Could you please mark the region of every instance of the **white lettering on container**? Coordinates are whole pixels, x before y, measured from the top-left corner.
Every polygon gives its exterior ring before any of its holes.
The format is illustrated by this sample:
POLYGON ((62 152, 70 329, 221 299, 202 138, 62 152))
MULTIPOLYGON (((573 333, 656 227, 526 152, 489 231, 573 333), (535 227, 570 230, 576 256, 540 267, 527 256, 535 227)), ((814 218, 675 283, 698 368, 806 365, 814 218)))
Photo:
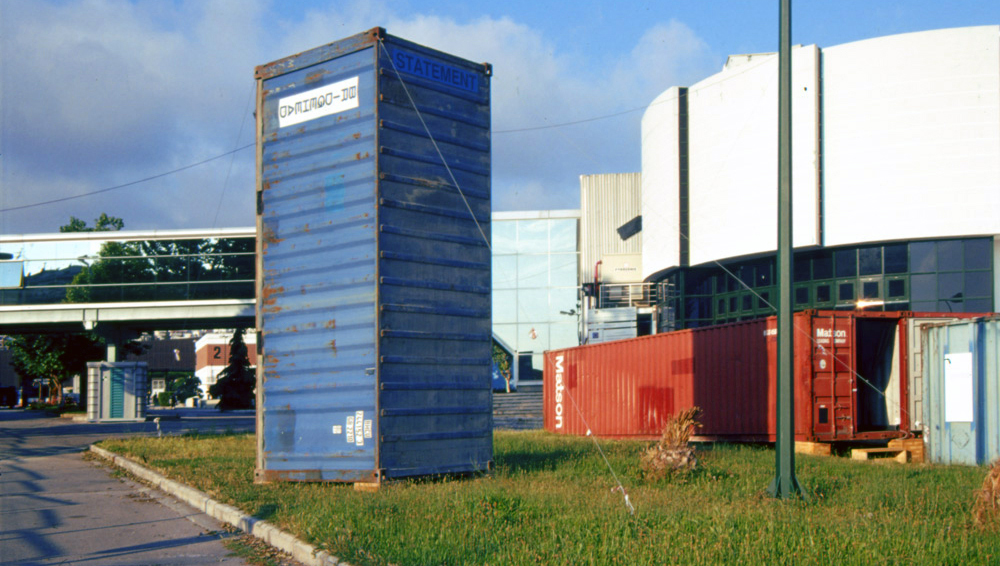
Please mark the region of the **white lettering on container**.
POLYGON ((562 428, 564 422, 563 411, 564 372, 564 355, 557 355, 555 358, 555 412, 555 428, 558 429, 562 428))

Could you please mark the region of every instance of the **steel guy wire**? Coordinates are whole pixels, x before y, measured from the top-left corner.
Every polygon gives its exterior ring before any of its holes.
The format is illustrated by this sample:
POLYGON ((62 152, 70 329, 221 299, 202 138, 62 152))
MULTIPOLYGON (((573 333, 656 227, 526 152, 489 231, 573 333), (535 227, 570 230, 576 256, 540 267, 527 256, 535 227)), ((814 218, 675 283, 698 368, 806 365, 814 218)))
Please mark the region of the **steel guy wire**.
MULTIPOLYGON (((486 246, 492 254, 493 249, 490 240, 481 226, 451 168, 444 156, 413 98, 406 83, 398 69, 395 65, 383 41, 379 40, 379 45, 389 60, 397 79, 400 83, 423 128, 448 174, 478 230, 486 246)), ((527 314, 519 301, 515 301, 522 315, 527 314)), ((526 316, 526 320, 531 318, 526 316)))
MULTIPOLYGON (((235 160, 235 150, 231 155, 231 159, 221 191, 219 203, 213 220, 212 227, 215 228, 217 223, 218 217, 222 207, 231 174, 235 160)), ((248 98, 246 107, 244 111, 237 137, 234 143, 237 147, 242 136, 246 121, 247 116, 250 114, 250 110, 257 87, 257 83, 254 79, 248 98)))
MULTIPOLYGON (((393 63, 393 69, 426 133, 433 145, 442 163, 448 172, 453 182, 486 244, 492 254, 492 248, 488 238, 480 225, 451 169, 439 148, 433 135, 423 118, 400 73, 393 63)), ((600 454, 618 486, 612 491, 619 491, 623 494, 624 502, 630 513, 634 515, 635 511, 628 494, 610 462, 594 436, 591 433, 589 425, 572 395, 565 391, 572 401, 575 408, 588 429, 588 434, 592 439, 600 454)), ((391 63, 392 59, 381 39, 379 43, 391 63)), ((519 300, 518 307, 523 308, 519 300)))
POLYGON ((610 462, 606 456, 584 415, 574 398, 567 387, 563 391, 570 399, 581 420, 586 428, 586 436, 590 437, 612 475, 617 485, 612 491, 620 491, 623 496, 624 503, 631 514, 635 515, 635 510, 631 502, 628 494, 610 462))

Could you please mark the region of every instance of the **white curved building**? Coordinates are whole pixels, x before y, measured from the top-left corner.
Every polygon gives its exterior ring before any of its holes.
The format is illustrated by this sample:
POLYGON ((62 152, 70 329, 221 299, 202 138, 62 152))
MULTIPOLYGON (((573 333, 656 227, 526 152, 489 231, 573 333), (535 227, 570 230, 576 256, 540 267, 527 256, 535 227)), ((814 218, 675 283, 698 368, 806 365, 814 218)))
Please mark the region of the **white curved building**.
MULTIPOLYGON (((995 310, 1000 287, 995 268, 1000 258, 1000 119, 1000 25, 900 34, 831 47, 797 46, 792 49, 793 167, 794 244, 796 248, 795 301, 797 308, 854 308, 863 300, 887 310, 978 312, 995 310)), ((642 267, 645 280, 672 282, 677 293, 672 305, 682 328, 738 320, 772 313, 769 297, 774 297, 774 255, 777 237, 777 54, 731 55, 722 71, 691 86, 670 88, 652 102, 642 120, 642 267), (727 269, 740 277, 754 293, 726 274, 727 269)))

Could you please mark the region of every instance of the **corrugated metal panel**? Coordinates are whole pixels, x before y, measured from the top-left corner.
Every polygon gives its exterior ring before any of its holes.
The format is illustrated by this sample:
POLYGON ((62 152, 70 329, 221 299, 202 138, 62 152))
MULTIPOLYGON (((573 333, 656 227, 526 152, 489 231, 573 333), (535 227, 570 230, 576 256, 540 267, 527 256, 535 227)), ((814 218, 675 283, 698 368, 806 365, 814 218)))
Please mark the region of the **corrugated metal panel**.
POLYGON ((909 395, 907 408, 912 430, 916 432, 925 430, 924 405, 924 361, 922 335, 924 327, 979 316, 975 314, 954 314, 914 313, 912 318, 907 318, 906 351, 909 395))
MULTIPOLYGON (((581 196, 581 249, 580 282, 589 282, 593 280, 595 263, 607 254, 638 254, 641 258, 642 248, 642 236, 641 232, 623 241, 616 230, 642 213, 641 202, 641 173, 623 173, 618 174, 580 175, 581 196)), ((634 281, 641 281, 642 270, 640 268, 634 281)))
POLYGON ((927 456, 933 463, 983 465, 1000 458, 1000 340, 1000 319, 992 318, 956 322, 935 326, 926 325, 923 332, 925 423, 924 434, 927 456))
MULTIPOLYGON (((545 427, 552 432, 586 434, 588 424, 593 433, 601 436, 654 438, 660 434, 668 416, 693 405, 703 408, 702 425, 697 434, 706 438, 737 440, 773 440, 775 431, 774 408, 776 349, 776 318, 766 319, 655 335, 634 339, 550 352, 545 355, 545 427)), ((906 435, 909 421, 905 417, 907 383, 901 330, 909 314, 826 311, 797 312, 794 319, 795 426, 797 439, 830 441, 892 438, 906 435)))
POLYGON ((259 220, 262 272, 258 320, 263 358, 258 375, 258 479, 265 480, 378 481, 382 478, 484 469, 492 461, 490 346, 490 260, 488 248, 468 206, 488 237, 490 202, 490 141, 489 68, 406 42, 375 30, 259 68, 261 132, 259 220), (440 160, 438 148, 452 170, 469 207, 440 160), (299 118, 305 103, 317 118, 299 118), (438 150, 423 129, 429 127, 438 150))

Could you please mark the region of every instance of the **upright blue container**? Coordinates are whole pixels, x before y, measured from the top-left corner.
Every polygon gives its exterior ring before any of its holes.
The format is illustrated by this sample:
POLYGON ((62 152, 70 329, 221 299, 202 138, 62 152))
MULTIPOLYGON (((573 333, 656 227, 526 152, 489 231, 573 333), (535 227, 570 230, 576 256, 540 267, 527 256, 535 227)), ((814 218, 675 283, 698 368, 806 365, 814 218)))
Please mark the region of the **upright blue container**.
POLYGON ((258 67, 258 300, 257 325, 262 356, 257 375, 257 480, 376 482, 401 477, 486 470, 492 465, 490 195, 490 65, 477 64, 385 34, 383 28, 376 29, 258 67))

